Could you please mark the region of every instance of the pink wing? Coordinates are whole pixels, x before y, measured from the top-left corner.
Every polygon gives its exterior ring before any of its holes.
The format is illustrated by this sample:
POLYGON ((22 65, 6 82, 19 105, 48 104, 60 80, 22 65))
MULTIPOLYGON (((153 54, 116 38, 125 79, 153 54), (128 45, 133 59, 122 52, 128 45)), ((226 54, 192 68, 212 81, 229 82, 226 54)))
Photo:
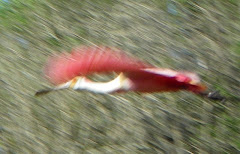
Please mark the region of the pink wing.
POLYGON ((195 93, 200 93, 206 91, 207 87, 203 84, 201 83, 200 78, 198 75, 192 72, 180 71, 175 71, 170 69, 158 68, 146 68, 138 71, 132 72, 130 72, 126 74, 129 79, 134 83, 133 89, 140 92, 152 92, 171 91, 186 90, 191 91, 195 93))
POLYGON ((95 73, 119 72, 131 72, 139 70, 143 68, 148 68, 152 66, 141 61, 137 59, 124 54, 124 52, 119 50, 115 48, 101 47, 78 47, 80 48, 73 49, 71 54, 64 53, 58 56, 54 56, 49 59, 46 66, 44 70, 45 75, 49 80, 51 82, 55 84, 59 84, 67 81, 77 76, 84 76, 95 73))

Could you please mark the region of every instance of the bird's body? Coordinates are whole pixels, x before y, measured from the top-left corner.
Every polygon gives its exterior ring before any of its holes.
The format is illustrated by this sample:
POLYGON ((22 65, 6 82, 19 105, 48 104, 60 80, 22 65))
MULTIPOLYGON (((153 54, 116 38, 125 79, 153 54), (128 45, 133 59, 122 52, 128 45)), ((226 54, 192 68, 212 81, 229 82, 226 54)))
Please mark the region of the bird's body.
MULTIPOLYGON (((129 91, 142 92, 168 92, 166 91, 172 92, 180 90, 188 90, 196 93, 205 90, 205 86, 199 84, 198 85, 199 81, 197 77, 196 80, 191 80, 191 78, 186 76, 182 73, 179 73, 171 70, 159 69, 142 69, 141 71, 122 73, 116 78, 114 80, 107 82, 94 82, 90 80, 85 77, 76 77, 70 81, 71 83, 67 83, 70 87, 76 90, 86 90, 91 91, 97 93, 104 93, 125 92, 129 91)), ((195 74, 190 74, 193 75, 195 74)))
POLYGON ((170 69, 158 68, 134 58, 127 55, 118 49, 105 47, 81 47, 73 50, 71 54, 63 54, 59 56, 54 56, 50 58, 46 66, 44 71, 46 76, 53 84, 57 85, 56 87, 51 89, 38 92, 37 95, 44 94, 50 91, 55 90, 70 88, 77 90, 86 90, 97 93, 109 93, 133 91, 138 92, 173 92, 181 90, 185 90, 190 91, 196 93, 203 93, 207 88, 200 82, 200 78, 195 73, 180 71, 175 71, 170 69), (113 80, 108 82, 94 82, 86 78, 86 76, 96 73, 108 73, 113 72, 119 73, 119 76, 113 80))

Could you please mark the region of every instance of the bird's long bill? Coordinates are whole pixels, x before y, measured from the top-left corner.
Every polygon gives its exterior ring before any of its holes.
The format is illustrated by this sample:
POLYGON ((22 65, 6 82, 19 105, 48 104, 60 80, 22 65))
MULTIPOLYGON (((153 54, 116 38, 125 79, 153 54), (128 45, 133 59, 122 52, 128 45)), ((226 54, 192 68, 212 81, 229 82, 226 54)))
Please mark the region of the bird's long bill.
POLYGON ((47 94, 52 91, 54 91, 54 89, 44 89, 37 91, 35 94, 35 96, 39 96, 47 94))
POLYGON ((66 89, 70 87, 71 87, 71 85, 73 81, 72 80, 68 82, 67 82, 53 88, 49 88, 40 90, 35 93, 35 96, 41 96, 49 93, 49 92, 61 90, 66 89))

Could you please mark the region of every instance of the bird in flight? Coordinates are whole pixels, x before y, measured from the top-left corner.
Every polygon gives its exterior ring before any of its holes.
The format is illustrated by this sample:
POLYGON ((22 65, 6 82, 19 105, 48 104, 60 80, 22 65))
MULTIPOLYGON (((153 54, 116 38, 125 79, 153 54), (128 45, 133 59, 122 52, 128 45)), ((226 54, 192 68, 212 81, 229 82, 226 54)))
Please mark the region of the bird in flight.
POLYGON ((211 93, 207 91, 207 87, 201 82, 199 77, 196 73, 184 71, 179 71, 163 68, 158 68, 128 55, 119 49, 101 46, 87 47, 89 46, 81 46, 83 47, 74 48, 71 53, 64 53, 50 57, 44 68, 44 75, 49 81, 55 85, 55 87, 38 91, 35 95, 38 96, 54 91, 70 88, 76 90, 86 90, 91 92, 104 94, 111 93, 127 92, 130 91, 147 93, 158 92, 174 92, 184 90, 215 100, 223 100, 224 98, 217 92, 211 93), (108 82, 94 82, 87 78, 87 76, 94 74, 108 73, 113 72, 120 74, 116 78, 108 82))

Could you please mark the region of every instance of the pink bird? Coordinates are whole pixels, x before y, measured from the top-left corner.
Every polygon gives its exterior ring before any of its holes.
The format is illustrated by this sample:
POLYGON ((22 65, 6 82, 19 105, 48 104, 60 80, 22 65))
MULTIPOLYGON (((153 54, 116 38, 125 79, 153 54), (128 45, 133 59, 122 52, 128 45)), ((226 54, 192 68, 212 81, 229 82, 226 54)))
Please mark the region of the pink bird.
POLYGON ((136 92, 145 92, 149 93, 156 92, 173 92, 181 90, 186 90, 213 99, 218 100, 223 99, 221 96, 215 93, 208 93, 206 90, 206 86, 202 84, 198 75, 192 72, 180 71, 176 71, 169 69, 161 68, 157 68, 151 65, 129 56, 119 49, 100 46, 101 47, 80 47, 72 50, 72 54, 65 53, 58 56, 54 56, 49 59, 44 69, 44 73, 49 81, 56 85, 56 87, 49 89, 41 90, 36 93, 37 96, 48 93, 48 92, 63 89, 71 88, 75 90, 85 90, 97 93, 112 93, 133 91, 136 92), (108 73, 110 72, 115 72, 120 74, 116 78, 108 82, 94 82, 88 79, 87 76, 96 73, 108 73))

